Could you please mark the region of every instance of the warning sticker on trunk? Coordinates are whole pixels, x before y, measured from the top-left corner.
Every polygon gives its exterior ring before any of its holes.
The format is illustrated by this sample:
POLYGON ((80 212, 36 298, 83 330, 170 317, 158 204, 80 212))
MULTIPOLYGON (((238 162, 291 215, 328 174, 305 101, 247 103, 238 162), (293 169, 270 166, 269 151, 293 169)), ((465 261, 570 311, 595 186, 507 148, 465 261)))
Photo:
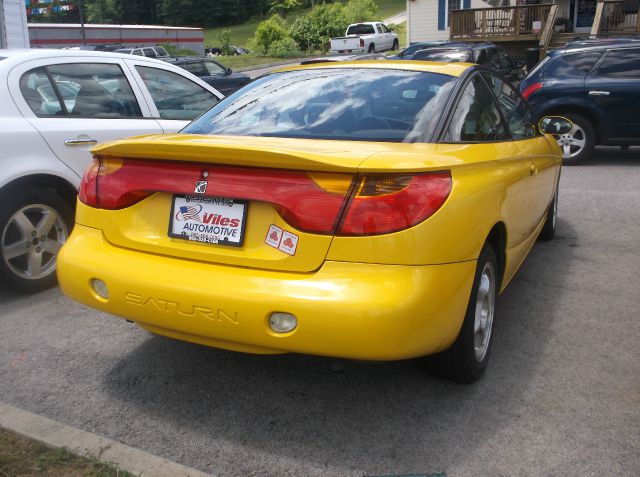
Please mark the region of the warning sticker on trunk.
POLYGON ((269 228, 265 241, 266 244, 281 251, 290 255, 295 255, 299 238, 298 236, 279 227, 272 224, 269 228))

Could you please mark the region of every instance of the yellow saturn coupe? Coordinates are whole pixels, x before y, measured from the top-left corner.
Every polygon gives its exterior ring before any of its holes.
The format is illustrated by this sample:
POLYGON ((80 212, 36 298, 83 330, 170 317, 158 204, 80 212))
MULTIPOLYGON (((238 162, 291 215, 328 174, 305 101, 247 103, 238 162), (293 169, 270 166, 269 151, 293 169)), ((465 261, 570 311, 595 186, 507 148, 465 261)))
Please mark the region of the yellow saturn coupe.
POLYGON ((63 292, 81 303, 134 322, 153 333, 200 344, 248 353, 300 353, 365 360, 396 360, 430 355, 431 370, 457 381, 470 382, 481 376, 489 356, 496 297, 508 284, 538 238, 554 236, 561 152, 551 133, 559 134, 572 125, 562 118, 545 118, 537 125, 521 95, 498 75, 472 64, 374 61, 292 67, 262 77, 220 102, 178 134, 145 136, 103 144, 93 149, 94 161, 82 179, 74 230, 58 257, 58 276, 63 292))

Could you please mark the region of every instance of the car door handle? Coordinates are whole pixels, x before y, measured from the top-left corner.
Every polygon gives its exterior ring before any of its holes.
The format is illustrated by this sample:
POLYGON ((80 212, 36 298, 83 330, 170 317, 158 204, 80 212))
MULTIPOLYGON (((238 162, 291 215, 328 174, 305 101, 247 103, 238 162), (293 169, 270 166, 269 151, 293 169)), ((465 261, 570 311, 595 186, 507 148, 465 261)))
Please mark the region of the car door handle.
POLYGON ((91 145, 96 144, 99 142, 97 140, 93 139, 70 139, 64 141, 65 145, 70 146, 74 146, 91 145))
POLYGON ((606 96, 610 95, 610 93, 609 91, 605 91, 593 90, 588 93, 591 96, 606 96))

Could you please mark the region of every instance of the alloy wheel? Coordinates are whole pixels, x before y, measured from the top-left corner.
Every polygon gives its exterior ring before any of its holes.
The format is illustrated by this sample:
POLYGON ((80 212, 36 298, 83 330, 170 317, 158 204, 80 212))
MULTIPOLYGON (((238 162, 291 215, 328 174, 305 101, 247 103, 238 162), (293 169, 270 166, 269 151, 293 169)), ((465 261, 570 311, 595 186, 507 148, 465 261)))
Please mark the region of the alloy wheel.
POLYGON ((3 258, 6 265, 12 273, 22 278, 32 280, 41 279, 55 272, 57 254, 68 237, 68 229, 62 216, 54 209, 49 206, 41 204, 30 204, 20 209, 11 216, 3 230, 0 243, 3 258))
POLYGON ((474 349, 477 362, 482 362, 488 350, 491 336, 495 306, 495 271, 493 263, 487 262, 484 266, 481 275, 477 292, 476 301, 474 327, 474 349))
POLYGON ((555 138, 557 140, 558 144, 562 150, 563 159, 570 159, 576 157, 582 152, 586 145, 586 134, 583 128, 574 122, 572 128, 568 133, 561 135, 556 135, 555 138))

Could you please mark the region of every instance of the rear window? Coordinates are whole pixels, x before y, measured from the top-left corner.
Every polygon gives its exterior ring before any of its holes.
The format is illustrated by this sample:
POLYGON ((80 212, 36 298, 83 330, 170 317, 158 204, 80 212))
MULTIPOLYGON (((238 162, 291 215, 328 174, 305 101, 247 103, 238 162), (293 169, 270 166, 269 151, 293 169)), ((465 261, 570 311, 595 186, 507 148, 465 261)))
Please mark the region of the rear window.
POLYGON ((452 76, 433 73, 376 69, 342 69, 320 69, 274 73, 258 80, 224 100, 184 129, 184 133, 220 135, 287 137, 296 138, 400 142, 426 142, 431 135, 456 81, 452 76))
POLYGON ((351 25, 347 31, 347 35, 356 35, 373 34, 375 33, 373 25, 367 24, 358 24, 356 25, 351 25))
POLYGON ((545 74, 545 76, 564 77, 584 77, 593 67, 598 59, 601 55, 602 51, 590 51, 588 52, 584 52, 567 54, 559 57, 550 65, 545 74))

